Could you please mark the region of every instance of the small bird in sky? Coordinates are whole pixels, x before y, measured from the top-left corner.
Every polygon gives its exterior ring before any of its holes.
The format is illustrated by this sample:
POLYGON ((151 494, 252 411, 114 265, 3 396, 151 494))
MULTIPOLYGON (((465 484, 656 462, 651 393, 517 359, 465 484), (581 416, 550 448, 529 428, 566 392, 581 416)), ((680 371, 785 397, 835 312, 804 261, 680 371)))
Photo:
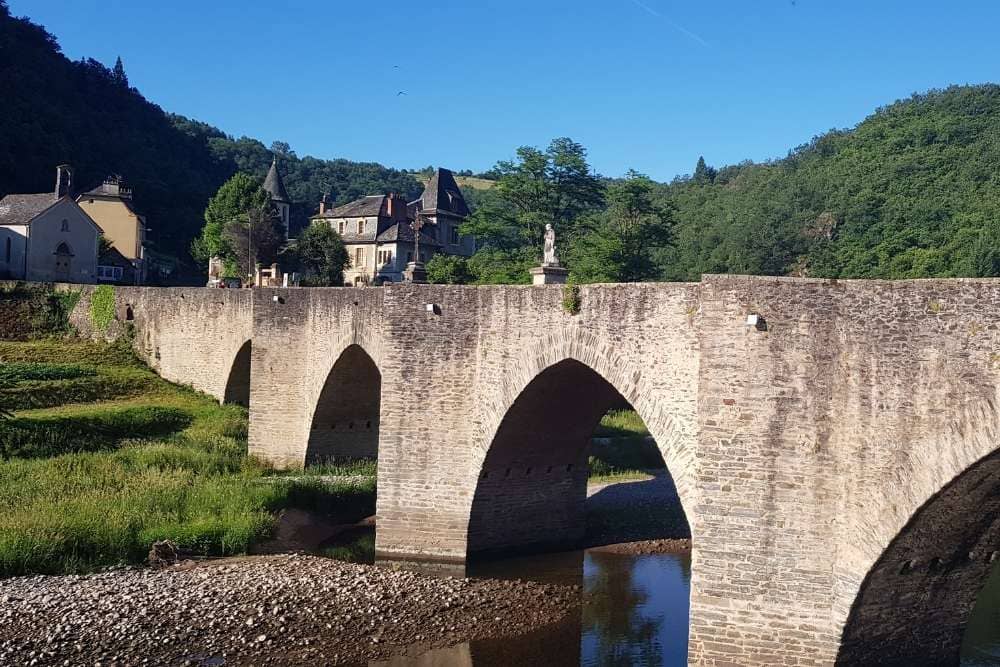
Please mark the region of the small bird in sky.
POLYGON ((408 94, 404 91, 399 91, 398 93, 397 91, 397 96, 405 95, 408 94))

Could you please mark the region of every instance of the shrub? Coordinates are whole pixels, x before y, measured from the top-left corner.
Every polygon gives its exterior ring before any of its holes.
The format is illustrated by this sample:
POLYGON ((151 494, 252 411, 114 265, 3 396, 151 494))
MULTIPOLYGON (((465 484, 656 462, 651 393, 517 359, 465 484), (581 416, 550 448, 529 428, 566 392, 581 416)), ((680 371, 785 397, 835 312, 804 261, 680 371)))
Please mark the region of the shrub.
POLYGON ((111 324, 115 318, 115 295, 114 288, 109 285, 99 285, 94 291, 91 296, 90 311, 90 317, 91 323, 96 330, 100 332, 107 332, 111 324))

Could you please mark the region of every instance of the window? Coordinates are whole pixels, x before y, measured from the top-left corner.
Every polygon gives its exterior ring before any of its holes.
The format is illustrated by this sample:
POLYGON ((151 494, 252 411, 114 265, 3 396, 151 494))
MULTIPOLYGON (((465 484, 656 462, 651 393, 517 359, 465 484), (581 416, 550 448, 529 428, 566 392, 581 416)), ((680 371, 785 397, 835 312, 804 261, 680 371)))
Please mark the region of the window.
POLYGON ((98 280, 113 281, 117 281, 121 280, 123 273, 123 268, 119 266, 110 266, 98 265, 98 280))
POLYGON ((364 248, 355 248, 355 256, 354 267, 360 267, 364 266, 364 248))
POLYGON ((378 253, 378 265, 383 266, 392 263, 392 250, 380 250, 378 253))
POLYGON ((10 264, 12 257, 12 240, 8 237, 5 242, 5 252, 6 262, 10 264))
POLYGON ((345 223, 343 220, 338 222, 338 233, 342 236, 343 236, 345 228, 345 223))
POLYGON ((451 245, 458 245, 460 241, 459 234, 457 227, 451 226, 451 245))
POLYGON ((363 219, 358 221, 357 226, 357 234, 360 235, 364 234, 365 222, 363 219))
POLYGON ((64 232, 69 232, 69 223, 67 219, 63 219, 61 222, 61 231, 64 232))

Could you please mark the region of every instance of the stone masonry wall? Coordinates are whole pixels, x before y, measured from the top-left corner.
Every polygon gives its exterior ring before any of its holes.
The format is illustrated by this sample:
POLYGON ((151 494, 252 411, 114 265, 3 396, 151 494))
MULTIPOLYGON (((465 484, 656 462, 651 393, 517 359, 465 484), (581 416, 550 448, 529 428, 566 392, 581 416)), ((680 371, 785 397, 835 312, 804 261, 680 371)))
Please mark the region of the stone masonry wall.
MULTIPOLYGON (((699 324, 701 368, 698 392, 698 481, 691 607, 690 660, 693 664, 832 664, 862 584, 879 557, 927 500, 996 447, 996 351, 1000 346, 1000 281, 832 281, 710 276, 703 278, 699 324), (761 313, 767 322, 766 332, 744 325, 749 312, 761 313)), ((878 638, 877 618, 883 621, 887 638, 902 621, 910 624, 911 635, 920 638, 919 617, 899 618, 905 610, 882 609, 882 614, 866 617, 878 638)), ((925 594, 920 576, 896 581, 917 596, 925 594)), ((933 662, 935 654, 928 645, 925 654, 933 662)), ((962 545, 939 546, 944 552, 962 545)))
MULTIPOLYGON (((536 463, 568 459, 575 448, 542 404, 598 402, 599 387, 557 377, 537 396, 529 388, 546 370, 570 359, 590 370, 636 408, 657 442, 678 488, 694 539, 691 588, 690 664, 820 664, 950 662, 972 596, 999 547, 1000 528, 988 517, 1000 490, 995 480, 1000 376, 1000 280, 853 281, 707 276, 698 284, 597 285, 580 287, 581 309, 576 316, 563 310, 561 286, 472 287, 394 285, 379 289, 283 289, 233 290, 116 288, 119 308, 132 307, 139 349, 164 376, 222 397, 235 354, 252 337, 250 452, 284 468, 304 465, 314 411, 333 366, 350 345, 362 347, 381 373, 377 550, 384 556, 463 560, 479 532, 470 520, 477 495, 488 499, 485 537, 490 547, 534 540, 543 532, 505 516, 512 530, 500 530, 499 509, 530 513, 540 485, 536 463), (747 314, 760 313, 767 326, 747 327, 747 314)), ((549 528, 570 534, 575 518, 569 500, 549 528)), ((569 473, 546 488, 564 488, 563 501, 575 496, 579 481, 569 473)))

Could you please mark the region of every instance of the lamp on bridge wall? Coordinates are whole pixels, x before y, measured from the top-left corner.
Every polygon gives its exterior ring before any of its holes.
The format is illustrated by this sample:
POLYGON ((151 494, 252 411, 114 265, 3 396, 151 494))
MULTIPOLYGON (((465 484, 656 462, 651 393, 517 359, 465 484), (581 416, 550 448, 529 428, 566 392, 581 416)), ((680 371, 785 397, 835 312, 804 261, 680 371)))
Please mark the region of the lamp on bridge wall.
POLYGON ((746 322, 746 327, 752 327, 758 331, 767 331, 767 324, 765 318, 761 315, 757 313, 751 313, 747 315, 746 322))

